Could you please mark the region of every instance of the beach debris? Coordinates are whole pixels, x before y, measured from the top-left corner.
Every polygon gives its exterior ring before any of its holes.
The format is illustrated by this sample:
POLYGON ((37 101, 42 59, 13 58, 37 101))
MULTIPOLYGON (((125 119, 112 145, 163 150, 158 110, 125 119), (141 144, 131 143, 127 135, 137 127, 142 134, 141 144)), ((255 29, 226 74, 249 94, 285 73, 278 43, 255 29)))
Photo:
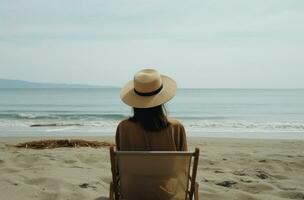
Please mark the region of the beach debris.
POLYGON ((70 139, 72 140, 64 139, 59 139, 57 140, 43 140, 26 142, 15 145, 15 147, 20 148, 40 149, 50 149, 62 147, 68 147, 73 148, 82 147, 86 147, 99 148, 106 147, 115 146, 113 143, 104 141, 90 141, 78 139, 70 139))
POLYGON ((84 184, 80 184, 79 187, 82 188, 91 188, 95 190, 98 188, 87 183, 82 183, 84 184))
POLYGON ((33 124, 29 126, 32 127, 51 127, 58 126, 62 127, 69 126, 84 126, 81 124, 60 124, 52 123, 50 124, 33 124))
POLYGON ((255 175, 261 179, 266 179, 270 177, 268 176, 272 176, 266 172, 265 172, 262 170, 256 170, 257 173, 259 173, 255 175))
POLYGON ((84 188, 88 188, 89 186, 89 184, 87 183, 82 183, 84 184, 80 184, 79 187, 84 188))
POLYGON ((203 182, 208 182, 210 181, 206 178, 204 178, 200 181, 203 182))
POLYGON ((219 185, 225 187, 232 187, 230 186, 234 185, 238 183, 234 181, 224 181, 220 182, 214 184, 219 185))
POLYGON ((215 170, 214 173, 224 173, 224 172, 219 170, 215 170))
POLYGON ((262 160, 257 161, 260 162, 264 162, 265 164, 266 160, 264 159, 262 160))
POLYGON ((255 175, 261 179, 267 179, 268 177, 266 174, 262 173, 255 175))

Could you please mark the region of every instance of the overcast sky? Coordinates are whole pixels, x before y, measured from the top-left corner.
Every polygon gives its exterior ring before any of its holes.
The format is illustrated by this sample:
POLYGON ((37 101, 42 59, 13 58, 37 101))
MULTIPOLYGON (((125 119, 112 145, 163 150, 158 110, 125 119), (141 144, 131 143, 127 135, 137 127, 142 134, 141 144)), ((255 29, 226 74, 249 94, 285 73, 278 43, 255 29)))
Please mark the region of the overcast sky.
POLYGON ((173 77, 177 82, 179 87, 216 88, 304 88, 304 0, 200 0, 196 1, 174 0, 80 0, 0 0, 0 78, 17 79, 44 82, 77 83, 120 86, 132 78, 134 73, 143 67, 154 67, 162 73, 173 77))

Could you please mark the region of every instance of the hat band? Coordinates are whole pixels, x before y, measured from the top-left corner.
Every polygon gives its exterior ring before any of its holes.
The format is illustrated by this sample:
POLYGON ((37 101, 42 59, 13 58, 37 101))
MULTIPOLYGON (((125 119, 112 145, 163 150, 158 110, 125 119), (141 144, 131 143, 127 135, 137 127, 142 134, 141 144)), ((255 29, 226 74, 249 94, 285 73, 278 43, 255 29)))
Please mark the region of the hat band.
POLYGON ((152 96, 159 93, 162 89, 163 87, 163 83, 158 89, 151 92, 145 93, 144 93, 137 91, 134 87, 134 91, 137 95, 144 96, 152 96))

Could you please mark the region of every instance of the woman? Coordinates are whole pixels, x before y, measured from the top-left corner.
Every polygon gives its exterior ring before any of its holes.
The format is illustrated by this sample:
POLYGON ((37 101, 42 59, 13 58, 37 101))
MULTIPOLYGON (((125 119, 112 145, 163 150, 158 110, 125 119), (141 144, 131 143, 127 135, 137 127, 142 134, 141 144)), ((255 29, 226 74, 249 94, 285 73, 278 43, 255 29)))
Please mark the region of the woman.
POLYGON ((164 75, 160 75, 155 69, 143 69, 135 74, 134 79, 126 84, 121 91, 121 97, 122 101, 133 108, 134 115, 131 117, 120 122, 117 128, 116 135, 116 144, 118 150, 127 151, 187 151, 187 144, 184 126, 176 120, 167 118, 166 111, 164 105, 167 102, 175 95, 177 85, 174 80, 164 75))

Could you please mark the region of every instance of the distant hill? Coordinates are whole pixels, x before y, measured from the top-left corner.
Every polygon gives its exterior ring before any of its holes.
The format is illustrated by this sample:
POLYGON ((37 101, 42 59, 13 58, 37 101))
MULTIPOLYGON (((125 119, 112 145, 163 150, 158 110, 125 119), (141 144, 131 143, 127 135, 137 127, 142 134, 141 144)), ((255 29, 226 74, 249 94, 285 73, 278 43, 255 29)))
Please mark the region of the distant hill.
POLYGON ((44 83, 32 82, 20 80, 2 79, 0 79, 0 88, 115 88, 111 86, 101 86, 93 85, 75 84, 70 84, 44 83))

